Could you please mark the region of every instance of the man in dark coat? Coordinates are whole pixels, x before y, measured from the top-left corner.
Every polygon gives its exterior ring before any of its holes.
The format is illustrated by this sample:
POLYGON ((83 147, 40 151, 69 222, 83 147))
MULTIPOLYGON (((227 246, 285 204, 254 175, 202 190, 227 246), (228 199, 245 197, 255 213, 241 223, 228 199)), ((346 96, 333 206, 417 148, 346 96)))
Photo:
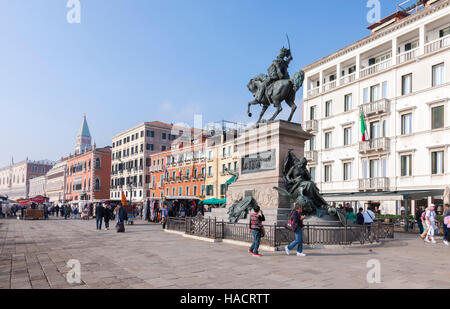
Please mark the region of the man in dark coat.
POLYGON ((95 211, 96 218, 96 222, 97 230, 101 230, 102 226, 102 224, 104 213, 104 207, 99 202, 96 206, 95 211))

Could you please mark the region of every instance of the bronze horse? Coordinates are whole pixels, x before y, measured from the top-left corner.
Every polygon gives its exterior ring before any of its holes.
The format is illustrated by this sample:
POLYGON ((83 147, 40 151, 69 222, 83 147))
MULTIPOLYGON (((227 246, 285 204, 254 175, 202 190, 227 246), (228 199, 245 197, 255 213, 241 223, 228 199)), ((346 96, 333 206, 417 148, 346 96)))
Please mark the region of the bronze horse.
MULTIPOLYGON (((284 100, 291 108, 291 113, 287 121, 291 121, 294 114, 297 108, 295 104, 295 99, 297 91, 302 87, 304 79, 304 72, 300 70, 300 71, 294 74, 293 78, 289 79, 275 81, 269 86, 267 88, 262 102, 255 100, 248 103, 248 116, 252 118, 252 114, 250 110, 251 105, 262 104, 262 110, 259 118, 257 124, 262 123, 262 118, 270 105, 274 105, 276 111, 269 121, 273 121, 279 114, 282 110, 282 106, 281 104, 284 100)), ((255 96, 257 93, 260 86, 268 77, 264 74, 260 74, 255 77, 249 82, 247 86, 250 92, 255 96)))

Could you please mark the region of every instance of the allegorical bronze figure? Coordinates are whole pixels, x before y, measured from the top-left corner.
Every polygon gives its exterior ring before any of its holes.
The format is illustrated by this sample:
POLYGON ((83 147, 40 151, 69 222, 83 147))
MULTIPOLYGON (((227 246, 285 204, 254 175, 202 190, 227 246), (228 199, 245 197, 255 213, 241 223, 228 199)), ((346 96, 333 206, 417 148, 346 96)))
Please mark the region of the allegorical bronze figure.
MULTIPOLYGON (((333 216, 337 215, 337 210, 333 207, 329 206, 327 202, 322 197, 319 190, 312 179, 307 167, 307 158, 300 159, 290 150, 285 161, 283 171, 286 188, 274 188, 282 194, 290 197, 293 201, 301 203, 303 206, 303 211, 306 216, 316 215, 320 217, 327 215, 333 216)), ((335 219, 341 219, 340 216, 335 219)))

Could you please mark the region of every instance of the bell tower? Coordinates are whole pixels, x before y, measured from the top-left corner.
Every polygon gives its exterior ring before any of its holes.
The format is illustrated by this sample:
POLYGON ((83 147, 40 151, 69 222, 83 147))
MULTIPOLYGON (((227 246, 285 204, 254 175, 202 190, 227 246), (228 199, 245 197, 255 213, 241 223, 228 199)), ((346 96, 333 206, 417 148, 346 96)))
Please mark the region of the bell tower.
POLYGON ((92 150, 91 137, 89 129, 86 118, 86 114, 84 112, 83 116, 83 120, 78 134, 76 140, 75 153, 76 155, 85 153, 91 150, 92 150))

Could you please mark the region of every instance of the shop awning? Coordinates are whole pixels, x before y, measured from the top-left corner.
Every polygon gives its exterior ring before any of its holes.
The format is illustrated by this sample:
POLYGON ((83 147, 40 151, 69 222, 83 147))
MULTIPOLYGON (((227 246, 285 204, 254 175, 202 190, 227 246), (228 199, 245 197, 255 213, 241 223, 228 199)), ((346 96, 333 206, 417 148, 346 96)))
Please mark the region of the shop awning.
POLYGON ((219 199, 211 198, 213 199, 208 199, 201 202, 205 205, 219 205, 226 204, 226 199, 219 199))
POLYGON ((228 181, 224 184, 229 185, 235 182, 236 181, 236 177, 234 176, 228 180, 228 181))

